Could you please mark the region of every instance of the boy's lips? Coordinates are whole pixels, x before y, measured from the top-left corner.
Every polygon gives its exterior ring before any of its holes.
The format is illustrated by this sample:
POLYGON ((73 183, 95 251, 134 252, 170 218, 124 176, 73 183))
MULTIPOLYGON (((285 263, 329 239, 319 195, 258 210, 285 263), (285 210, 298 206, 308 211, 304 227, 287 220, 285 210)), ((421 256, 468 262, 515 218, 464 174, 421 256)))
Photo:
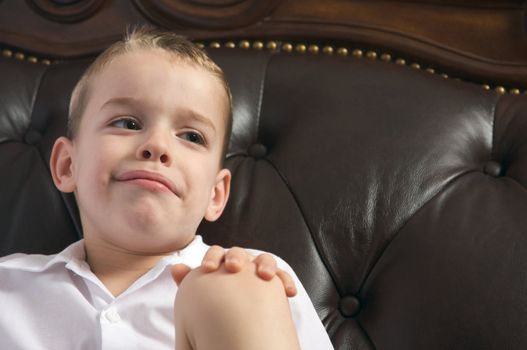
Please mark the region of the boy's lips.
POLYGON ((165 188, 180 198, 180 194, 177 189, 173 182, 164 176, 158 173, 149 171, 141 170, 135 170, 133 171, 128 171, 120 174, 115 177, 116 181, 128 182, 135 182, 140 185, 147 187, 151 187, 153 189, 162 190, 165 188))

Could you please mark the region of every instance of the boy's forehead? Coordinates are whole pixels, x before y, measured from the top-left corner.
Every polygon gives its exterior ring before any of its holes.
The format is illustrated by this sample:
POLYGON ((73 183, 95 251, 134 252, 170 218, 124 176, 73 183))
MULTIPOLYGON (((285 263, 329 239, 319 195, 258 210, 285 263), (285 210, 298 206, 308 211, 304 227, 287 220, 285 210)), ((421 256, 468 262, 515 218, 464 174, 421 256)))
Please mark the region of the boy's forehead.
POLYGON ((184 61, 173 54, 168 53, 166 50, 156 49, 132 49, 134 50, 124 52, 117 54, 102 65, 101 69, 96 73, 92 80, 103 80, 107 77, 122 72, 128 74, 145 70, 145 68, 161 68, 160 65, 165 68, 170 67, 177 68, 180 70, 201 70, 197 66, 184 61))
MULTIPOLYGON (((150 50, 142 49, 129 52, 121 53, 112 58, 90 77, 90 87, 94 92, 101 91, 113 94, 122 91, 124 93, 135 92, 134 89, 142 83, 149 82, 155 82, 166 85, 171 82, 175 81, 179 83, 186 81, 192 82, 191 76, 199 74, 202 76, 202 81, 206 80, 200 69, 192 65, 186 64, 182 61, 177 62, 163 50, 150 50), (176 73, 178 79, 173 79, 176 73)), ((215 85, 211 78, 210 79, 209 85, 215 85)), ((156 87, 153 85, 148 88, 156 87)))
POLYGON ((194 114, 208 116, 220 114, 221 127, 223 131, 230 113, 230 102, 225 88, 218 77, 203 67, 186 62, 165 50, 157 49, 138 49, 116 55, 89 79, 88 105, 93 104, 97 105, 99 109, 105 104, 112 100, 121 102, 132 101, 138 102, 146 100, 150 97, 155 98, 161 98, 164 94, 157 94, 156 91, 164 92, 162 86, 172 88, 173 100, 178 101, 179 96, 187 96, 189 104, 188 109, 195 110, 194 114))
POLYGON ((194 92, 205 91, 215 91, 211 98, 218 97, 218 100, 227 100, 225 102, 229 103, 226 89, 220 79, 210 71, 197 63, 190 62, 179 57, 175 54, 162 49, 149 49, 141 48, 119 54, 108 62, 102 68, 91 80, 92 85, 95 89, 99 88, 110 87, 129 88, 133 89, 135 84, 141 79, 149 79, 151 83, 163 84, 167 84, 174 81, 174 76, 176 82, 185 88, 192 87, 196 87, 194 92), (134 84, 112 84, 116 78, 134 84))

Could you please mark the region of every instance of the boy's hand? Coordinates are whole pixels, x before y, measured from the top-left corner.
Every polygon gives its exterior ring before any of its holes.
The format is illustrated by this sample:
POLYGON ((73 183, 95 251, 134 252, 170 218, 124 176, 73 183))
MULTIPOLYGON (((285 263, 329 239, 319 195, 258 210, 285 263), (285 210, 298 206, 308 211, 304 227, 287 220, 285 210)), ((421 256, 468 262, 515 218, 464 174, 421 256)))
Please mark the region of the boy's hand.
MULTIPOLYGON (((243 249, 238 247, 234 247, 226 251, 223 247, 215 245, 210 247, 203 259, 201 266, 202 271, 207 272, 213 272, 219 269, 223 264, 226 271, 233 273, 241 271, 245 264, 250 263, 256 264, 257 275, 264 280, 270 280, 276 275, 281 281, 287 296, 292 297, 296 295, 297 291, 292 278, 288 273, 280 269, 278 269, 274 257, 269 254, 261 254, 255 257, 249 254, 243 249)), ((178 285, 191 270, 188 266, 181 264, 177 264, 172 267, 171 274, 178 285)))

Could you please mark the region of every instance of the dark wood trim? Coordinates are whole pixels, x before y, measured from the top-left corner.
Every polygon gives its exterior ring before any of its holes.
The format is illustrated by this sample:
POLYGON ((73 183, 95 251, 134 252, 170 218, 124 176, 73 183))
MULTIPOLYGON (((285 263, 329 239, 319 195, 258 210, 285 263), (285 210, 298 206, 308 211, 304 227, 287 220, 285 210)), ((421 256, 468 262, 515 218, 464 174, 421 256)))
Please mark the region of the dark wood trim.
POLYGON ((525 1, 521 0, 419 0, 380 0, 376 1, 356 0, 269 0, 139 0, 129 1, 83 0, 70 2, 79 8, 91 9, 88 16, 81 20, 72 13, 70 22, 76 19, 75 25, 62 18, 54 18, 29 5, 37 3, 46 8, 69 8, 51 0, 28 0, 22 1, 0 2, 0 46, 52 59, 72 59, 95 55, 120 37, 128 25, 150 23, 174 30, 191 38, 204 41, 223 40, 273 40, 298 44, 355 48, 389 54, 466 80, 493 85, 504 85, 508 87, 527 88, 527 37, 525 1))

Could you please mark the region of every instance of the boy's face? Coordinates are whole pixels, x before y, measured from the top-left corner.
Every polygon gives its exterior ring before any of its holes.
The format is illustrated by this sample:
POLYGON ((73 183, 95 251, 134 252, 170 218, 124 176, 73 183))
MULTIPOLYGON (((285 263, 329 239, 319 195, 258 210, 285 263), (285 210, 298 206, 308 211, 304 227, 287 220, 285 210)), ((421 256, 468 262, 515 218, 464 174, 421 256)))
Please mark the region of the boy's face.
POLYGON ((201 219, 216 220, 221 213, 228 197, 231 174, 225 169, 220 169, 222 147, 226 124, 227 102, 226 94, 220 82, 204 69, 183 63, 161 50, 147 50, 143 49, 116 57, 92 79, 86 107, 74 142, 63 138, 55 144, 52 164, 56 185, 63 191, 75 191, 85 237, 135 252, 146 253, 168 252, 182 248, 192 240, 201 219))

